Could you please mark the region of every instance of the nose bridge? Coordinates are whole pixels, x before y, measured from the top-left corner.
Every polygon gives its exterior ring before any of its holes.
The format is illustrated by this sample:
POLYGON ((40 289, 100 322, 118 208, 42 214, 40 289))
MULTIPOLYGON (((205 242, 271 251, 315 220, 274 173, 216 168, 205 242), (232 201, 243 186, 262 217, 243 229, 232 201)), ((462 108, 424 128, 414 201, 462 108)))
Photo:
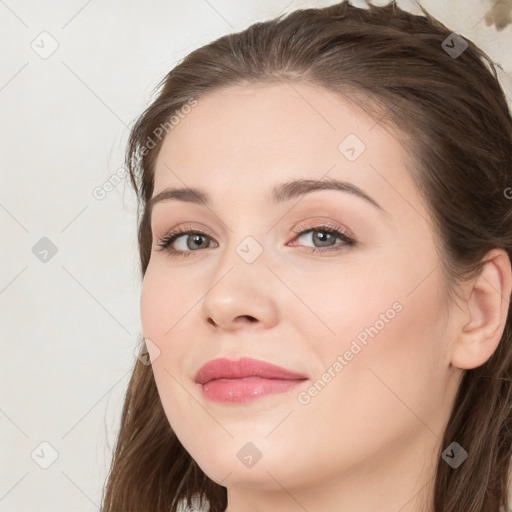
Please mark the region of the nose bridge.
POLYGON ((255 283, 262 283, 268 270, 265 264, 267 258, 264 256, 265 252, 263 244, 252 235, 237 236, 234 231, 231 235, 232 239, 226 244, 224 249, 219 257, 211 284, 213 292, 214 289, 221 290, 225 284, 232 290, 232 293, 239 293, 243 291, 250 291, 255 283))
POLYGON ((230 218, 234 219, 229 223, 228 230, 224 244, 224 251, 222 252, 220 266, 233 265, 248 269, 258 262, 257 268, 261 265, 263 260, 266 260, 265 254, 268 250, 273 238, 273 231, 269 232, 269 228, 264 219, 259 218, 255 213, 261 208, 256 205, 251 206, 246 202, 241 202, 244 206, 240 210, 234 211, 230 218))

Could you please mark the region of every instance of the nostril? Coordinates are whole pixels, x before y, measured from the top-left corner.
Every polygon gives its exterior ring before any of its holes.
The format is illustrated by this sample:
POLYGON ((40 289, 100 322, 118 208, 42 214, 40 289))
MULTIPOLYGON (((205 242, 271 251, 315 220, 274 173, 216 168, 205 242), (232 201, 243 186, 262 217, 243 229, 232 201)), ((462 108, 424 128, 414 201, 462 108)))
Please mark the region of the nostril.
POLYGON ((257 321, 257 319, 249 315, 243 315, 239 317, 238 316, 237 320, 239 319, 243 319, 243 321, 245 321, 249 323, 253 323, 257 321))
MULTIPOLYGON (((235 318, 235 322, 254 323, 258 322, 256 318, 249 315, 242 315, 235 318)), ((208 323, 216 327, 219 325, 210 317, 207 320, 208 323)))

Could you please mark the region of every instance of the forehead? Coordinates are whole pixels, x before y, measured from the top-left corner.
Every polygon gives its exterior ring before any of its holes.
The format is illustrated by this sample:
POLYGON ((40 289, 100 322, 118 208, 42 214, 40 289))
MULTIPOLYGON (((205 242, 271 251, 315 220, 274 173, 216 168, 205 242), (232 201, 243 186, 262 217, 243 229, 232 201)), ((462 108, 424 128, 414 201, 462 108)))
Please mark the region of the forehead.
POLYGON ((406 165, 411 164, 409 156, 394 132, 383 126, 356 103, 345 96, 326 89, 300 82, 294 83, 254 84, 246 86, 236 86, 214 91, 198 98, 196 106, 185 115, 164 140, 156 162, 154 195, 168 187, 194 187, 208 190, 213 199, 248 200, 255 195, 269 199, 268 191, 277 184, 294 179, 313 179, 332 178, 350 182, 377 198, 384 208, 394 202, 401 202, 401 210, 408 210, 407 202, 417 203, 421 200, 406 165))

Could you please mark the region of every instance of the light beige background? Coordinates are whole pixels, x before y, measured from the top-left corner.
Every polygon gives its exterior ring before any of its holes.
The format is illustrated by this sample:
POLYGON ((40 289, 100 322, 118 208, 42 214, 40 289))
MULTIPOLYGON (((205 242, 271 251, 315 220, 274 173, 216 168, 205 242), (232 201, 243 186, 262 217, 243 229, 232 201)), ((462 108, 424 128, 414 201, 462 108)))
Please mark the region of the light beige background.
MULTIPOLYGON (((122 167, 124 146, 130 125, 150 101, 153 88, 175 63, 193 49, 228 32, 241 30, 252 23, 301 7, 330 5, 334 1, 246 0, 154 0, 150 1, 88 0, 30 2, 0 1, 0 121, 1 151, 0 225, 2 233, 0 276, 0 330, 3 356, 0 375, 0 512, 72 510, 78 512, 98 510, 129 375, 134 361, 134 350, 141 335, 139 316, 140 281, 136 248, 135 201, 125 178, 102 198, 97 189, 122 167), (49 239, 57 251, 54 255, 38 245, 43 237, 49 239)), ((499 74, 508 95, 512 98, 512 25, 499 32, 487 21, 497 0, 423 0, 423 5, 454 31, 473 40, 504 68, 499 74)), ((398 1, 402 7, 415 10, 412 0, 398 1)))

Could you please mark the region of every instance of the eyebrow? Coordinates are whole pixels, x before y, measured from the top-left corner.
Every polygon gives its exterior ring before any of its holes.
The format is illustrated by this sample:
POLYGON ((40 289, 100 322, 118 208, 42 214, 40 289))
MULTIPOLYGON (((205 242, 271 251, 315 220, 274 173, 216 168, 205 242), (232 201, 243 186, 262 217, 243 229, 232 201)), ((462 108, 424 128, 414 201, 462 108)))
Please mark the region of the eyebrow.
MULTIPOLYGON (((309 193, 320 190, 335 190, 349 193, 364 200, 381 211, 385 212, 381 205, 364 191, 352 183, 333 179, 321 180, 299 179, 279 184, 273 189, 270 197, 272 204, 278 204, 292 199, 297 197, 301 197, 309 193)), ((209 195, 204 191, 199 188, 167 188, 154 196, 148 201, 146 207, 148 208, 150 215, 153 207, 156 203, 173 200, 191 203, 208 205, 210 202, 209 195)))

